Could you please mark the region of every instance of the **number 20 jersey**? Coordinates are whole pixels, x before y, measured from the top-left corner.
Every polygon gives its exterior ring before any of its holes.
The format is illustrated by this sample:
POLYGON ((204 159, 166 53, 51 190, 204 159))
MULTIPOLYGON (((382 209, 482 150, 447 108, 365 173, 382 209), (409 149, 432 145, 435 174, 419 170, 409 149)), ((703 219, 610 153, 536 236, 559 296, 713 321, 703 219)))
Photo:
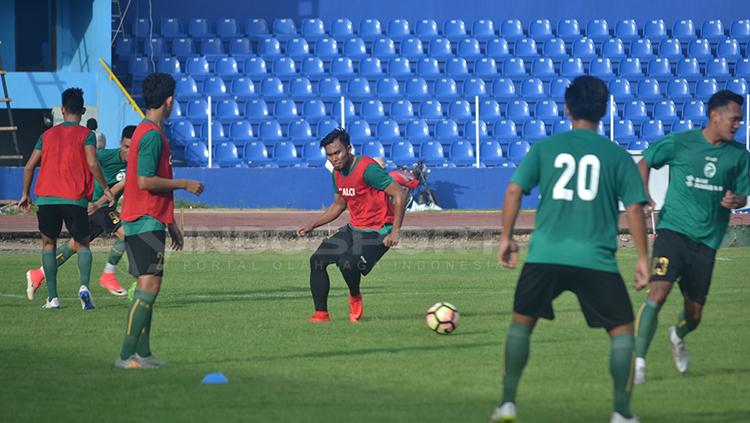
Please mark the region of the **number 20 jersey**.
POLYGON ((527 262, 566 265, 610 272, 618 272, 615 256, 618 230, 618 199, 627 207, 635 203, 646 203, 647 199, 637 167, 628 152, 605 137, 587 129, 576 129, 547 138, 533 145, 510 180, 521 187, 528 194, 534 187, 539 186, 540 198, 535 224, 529 247, 527 262))

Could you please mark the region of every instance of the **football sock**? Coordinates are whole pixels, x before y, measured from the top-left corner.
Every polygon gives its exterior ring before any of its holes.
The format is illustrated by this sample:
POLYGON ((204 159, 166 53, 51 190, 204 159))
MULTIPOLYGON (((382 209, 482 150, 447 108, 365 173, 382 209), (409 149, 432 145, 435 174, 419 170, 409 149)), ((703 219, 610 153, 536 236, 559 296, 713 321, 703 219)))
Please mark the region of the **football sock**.
POLYGON ((310 286, 316 312, 317 311, 327 311, 327 300, 330 288, 330 280, 326 268, 329 263, 325 261, 323 258, 314 253, 310 260, 311 273, 310 276, 310 286))
POLYGON ((685 337, 689 333, 693 331, 698 325, 694 322, 688 321, 685 317, 685 313, 683 309, 678 316, 678 321, 675 326, 676 330, 676 335, 681 339, 685 337))
POLYGON ((57 288, 57 282, 56 278, 57 274, 57 270, 56 251, 54 250, 43 250, 42 255, 42 265, 47 283, 48 293, 48 299, 58 297, 57 288))
POLYGON ((360 296, 360 290, 361 274, 356 265, 347 261, 337 263, 338 266, 347 285, 352 296, 360 296))
POLYGON ((636 322, 636 331, 635 348, 636 356, 640 358, 645 358, 647 351, 655 333, 658 323, 658 313, 661 306, 650 300, 646 300, 644 304, 640 308, 636 322))
POLYGON ((611 338, 610 364, 610 372, 613 380, 614 388, 614 410, 626 418, 631 418, 632 414, 630 408, 630 399, 632 387, 633 361, 634 337, 631 335, 618 335, 611 338))
POLYGON ((151 355, 150 344, 150 333, 152 318, 152 313, 153 309, 149 308, 146 322, 142 330, 137 342, 136 347, 136 352, 142 357, 147 357, 151 355))
POLYGON ((57 265, 58 267, 65 263, 70 257, 76 253, 76 252, 71 249, 67 243, 64 243, 61 247, 57 248, 57 252, 56 257, 57 265))
POLYGON ((501 403, 510 402, 515 404, 518 385, 520 381, 521 374, 527 362, 529 355, 530 336, 532 328, 522 324, 512 323, 507 336, 505 346, 505 365, 503 381, 503 397, 501 403))
POLYGON ((128 312, 126 331, 123 341, 120 358, 125 360, 134 354, 137 348, 139 339, 150 318, 152 311, 152 307, 156 297, 154 294, 136 289, 131 303, 128 312))
POLYGON ((92 267, 92 255, 90 249, 87 247, 81 247, 78 251, 78 258, 77 263, 80 276, 80 280, 81 286, 85 286, 88 288, 89 284, 91 271, 92 267))
POLYGON ((111 266, 116 266, 119 262, 124 253, 125 249, 125 241, 123 240, 117 239, 113 246, 111 247, 109 257, 107 263, 113 265, 111 266))

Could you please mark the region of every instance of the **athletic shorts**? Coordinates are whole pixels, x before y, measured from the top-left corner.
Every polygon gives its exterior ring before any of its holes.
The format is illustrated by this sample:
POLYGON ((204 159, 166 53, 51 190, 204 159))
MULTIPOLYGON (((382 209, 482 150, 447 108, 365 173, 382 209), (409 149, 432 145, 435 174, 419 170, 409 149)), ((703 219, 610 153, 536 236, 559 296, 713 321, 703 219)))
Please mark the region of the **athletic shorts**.
POLYGON ((89 221, 89 236, 91 242, 105 232, 109 234, 116 232, 122 225, 119 213, 115 207, 103 206, 88 217, 89 221))
POLYGON ((125 237, 126 248, 129 264, 129 273, 136 278, 143 275, 163 276, 166 231, 162 230, 139 233, 125 237))
POLYGON ((373 231, 363 231, 353 230, 349 225, 342 227, 335 234, 323 241, 316 251, 313 256, 326 263, 337 263, 337 265, 349 265, 357 268, 362 275, 366 275, 373 269, 375 265, 389 249, 382 243, 385 236, 373 231))
POLYGON ((623 280, 619 273, 608 272, 572 266, 535 263, 526 263, 523 267, 516 290, 514 301, 514 312, 524 315, 552 320, 554 316, 552 302, 564 291, 571 291, 576 295, 589 327, 602 327, 608 329, 633 322, 634 318, 631 302, 623 280))
POLYGON ((662 229, 657 231, 653 249, 651 282, 658 281, 665 281, 673 283, 679 281, 680 289, 685 297, 701 305, 705 304, 709 290, 715 261, 716 250, 691 239, 685 235, 671 230, 662 229))
POLYGON ((38 207, 37 215, 39 231, 47 237, 55 239, 59 238, 63 223, 75 241, 80 242, 86 242, 89 235, 89 223, 86 208, 80 206, 69 204, 56 204, 54 205, 42 205, 38 207))

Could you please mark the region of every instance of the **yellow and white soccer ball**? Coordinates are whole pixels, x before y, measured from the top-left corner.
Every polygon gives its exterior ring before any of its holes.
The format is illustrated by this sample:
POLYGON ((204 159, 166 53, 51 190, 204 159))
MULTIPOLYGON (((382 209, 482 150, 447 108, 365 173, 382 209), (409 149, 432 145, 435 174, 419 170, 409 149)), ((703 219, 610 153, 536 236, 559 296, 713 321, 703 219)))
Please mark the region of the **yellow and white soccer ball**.
POLYGON ((460 317, 459 313, 454 305, 446 302, 438 302, 428 309, 426 315, 426 322, 429 328, 435 332, 441 334, 451 334, 457 327, 460 317))

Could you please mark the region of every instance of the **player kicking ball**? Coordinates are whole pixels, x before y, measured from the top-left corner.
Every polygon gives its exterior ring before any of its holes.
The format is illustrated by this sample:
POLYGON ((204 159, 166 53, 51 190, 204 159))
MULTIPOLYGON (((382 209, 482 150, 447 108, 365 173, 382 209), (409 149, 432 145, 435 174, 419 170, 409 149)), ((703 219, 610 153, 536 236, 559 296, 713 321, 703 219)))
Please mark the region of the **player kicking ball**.
MULTIPOLYGON (((99 279, 99 284, 115 296, 126 296, 127 292, 121 286, 115 274, 116 267, 125 251, 124 232, 121 227, 121 220, 116 206, 124 187, 124 179, 128 153, 132 135, 136 126, 127 126, 123 130, 119 148, 98 150, 97 158, 108 186, 115 197, 115 206, 109 206, 101 186, 95 181, 93 203, 88 204, 89 238, 90 242, 104 233, 115 234, 118 238, 112 247, 105 267, 99 279)), ((27 271, 26 276, 27 285, 26 289, 27 299, 33 300, 35 293, 45 279, 44 267, 27 271)), ((57 251, 56 260, 58 268, 76 253, 75 240, 71 240, 57 251)))
POLYGON ((363 314, 363 303, 360 288, 361 277, 367 275, 389 248, 398 244, 406 200, 406 195, 400 187, 376 161, 366 156, 356 156, 351 152, 349 134, 343 129, 338 128, 325 136, 320 144, 325 150, 327 158, 334 168, 332 177, 334 194, 334 202, 316 221, 298 229, 297 233, 301 238, 316 228, 334 221, 348 208, 350 212, 350 223, 340 229, 337 233, 323 241, 310 260, 310 285, 316 313, 308 321, 315 323, 330 322, 327 304, 330 286, 327 266, 336 263, 349 289, 350 322, 359 322, 363 314))
POLYGON ((511 325, 505 343, 505 360, 502 401, 491 416, 491 422, 514 422, 516 418, 516 396, 521 375, 529 356, 530 336, 539 318, 554 319, 553 300, 565 291, 572 291, 577 297, 588 325, 595 328, 604 328, 611 338, 610 371, 614 387, 614 408, 610 423, 635 423, 639 421, 630 410, 633 345, 633 310, 626 287, 617 267, 616 258, 619 210, 618 199, 626 207, 629 226, 638 256, 635 272, 637 290, 648 283, 648 263, 645 218, 642 210, 647 198, 635 164, 627 151, 597 133, 597 125, 607 109, 608 89, 601 80, 586 75, 575 79, 565 92, 565 109, 574 129, 534 144, 514 174, 506 191, 503 209, 503 227, 497 260, 505 267, 514 268, 517 262, 518 247, 511 237, 523 195, 539 185, 541 195, 528 254, 516 287, 511 325))
POLYGON ((668 341, 672 350, 674 365, 681 374, 688 370, 690 359, 684 338, 699 326, 710 286, 716 251, 720 246, 728 225, 730 210, 744 207, 750 190, 750 156, 743 146, 732 141, 742 119, 743 97, 729 91, 719 91, 710 98, 708 105, 709 121, 705 128, 670 134, 645 150, 639 168, 647 191, 650 169, 669 165, 670 178, 666 196, 657 226, 653 252, 652 272, 647 299, 639 310, 637 323, 635 384, 641 384, 646 382, 646 354, 656 330, 658 313, 677 280, 684 299, 684 306, 675 324, 668 328, 668 341))

